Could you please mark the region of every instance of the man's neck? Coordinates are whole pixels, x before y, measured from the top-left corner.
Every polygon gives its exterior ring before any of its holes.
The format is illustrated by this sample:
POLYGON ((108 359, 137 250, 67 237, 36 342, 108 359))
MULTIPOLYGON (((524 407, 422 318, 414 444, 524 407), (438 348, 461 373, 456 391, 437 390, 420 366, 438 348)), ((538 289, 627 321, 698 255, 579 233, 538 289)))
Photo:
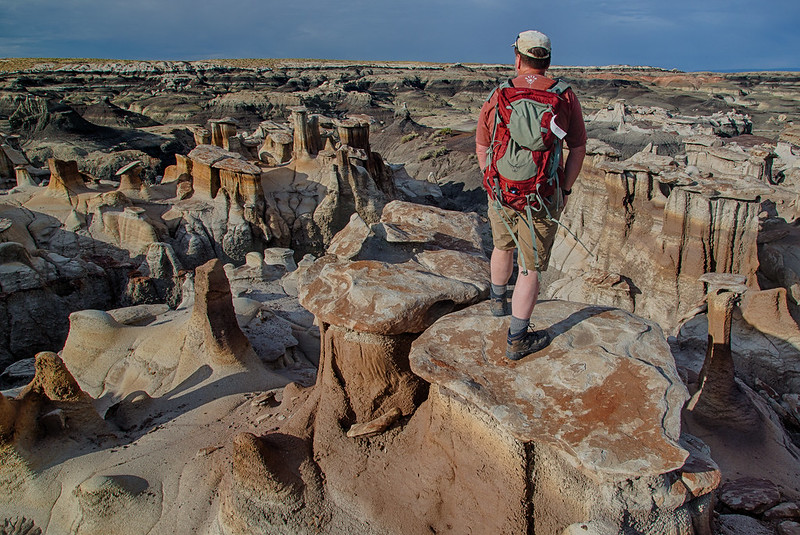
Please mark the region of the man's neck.
POLYGON ((546 69, 521 68, 516 70, 517 76, 533 75, 540 76, 546 76, 546 69))

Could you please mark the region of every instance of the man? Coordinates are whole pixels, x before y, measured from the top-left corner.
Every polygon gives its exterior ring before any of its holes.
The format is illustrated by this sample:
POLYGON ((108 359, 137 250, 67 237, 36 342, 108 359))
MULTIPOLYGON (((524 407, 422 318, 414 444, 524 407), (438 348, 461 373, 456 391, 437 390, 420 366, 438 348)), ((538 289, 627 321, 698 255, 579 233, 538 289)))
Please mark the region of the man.
MULTIPOLYGON (((545 330, 533 331, 530 321, 539 293, 539 271, 546 271, 558 224, 541 211, 533 215, 532 225, 536 236, 536 249, 532 244, 531 233, 524 214, 503 205, 501 216, 490 201, 489 212, 494 248, 491 257, 491 305, 493 315, 502 316, 509 314, 506 287, 513 271, 513 256, 516 243, 500 217, 505 217, 519 244, 525 266, 530 267, 530 271, 520 271, 511 297, 510 310, 512 315, 508 333, 506 357, 514 361, 542 349, 550 343, 550 336, 545 330)), ((544 199, 553 218, 557 218, 579 174, 586 152, 586 131, 579 102, 572 90, 568 89, 561 95, 568 105, 558 115, 556 124, 567 133, 564 139, 570 150, 566 162, 561 162, 563 173, 560 188, 550 199, 544 199)), ((547 36, 537 31, 528 30, 519 34, 514 44, 516 77, 511 81, 512 86, 548 90, 557 82, 545 75, 551 61, 551 42, 547 36)), ((492 140, 497 91, 482 107, 476 134, 476 151, 481 169, 485 170, 487 163, 487 151, 492 140)))

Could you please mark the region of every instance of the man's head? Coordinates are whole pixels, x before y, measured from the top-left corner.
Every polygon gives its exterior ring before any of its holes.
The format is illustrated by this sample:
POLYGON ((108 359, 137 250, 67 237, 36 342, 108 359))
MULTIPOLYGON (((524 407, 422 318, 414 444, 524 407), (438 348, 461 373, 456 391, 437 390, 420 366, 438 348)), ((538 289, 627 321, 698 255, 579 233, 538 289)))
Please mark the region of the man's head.
POLYGON ((542 33, 534 30, 530 30, 520 33, 515 41, 512 45, 515 49, 518 60, 521 66, 536 70, 545 70, 549 68, 551 59, 551 43, 549 37, 542 33))

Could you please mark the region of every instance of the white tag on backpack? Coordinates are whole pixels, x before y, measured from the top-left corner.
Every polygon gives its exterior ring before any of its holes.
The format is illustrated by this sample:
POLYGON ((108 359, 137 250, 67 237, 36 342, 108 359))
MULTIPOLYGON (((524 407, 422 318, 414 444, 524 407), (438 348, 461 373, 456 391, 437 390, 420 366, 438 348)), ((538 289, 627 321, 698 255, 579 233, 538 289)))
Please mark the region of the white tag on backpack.
POLYGON ((561 140, 567 135, 567 132, 562 129, 557 125, 555 121, 556 119, 556 115, 553 115, 550 122, 550 129, 553 133, 555 135, 561 140))

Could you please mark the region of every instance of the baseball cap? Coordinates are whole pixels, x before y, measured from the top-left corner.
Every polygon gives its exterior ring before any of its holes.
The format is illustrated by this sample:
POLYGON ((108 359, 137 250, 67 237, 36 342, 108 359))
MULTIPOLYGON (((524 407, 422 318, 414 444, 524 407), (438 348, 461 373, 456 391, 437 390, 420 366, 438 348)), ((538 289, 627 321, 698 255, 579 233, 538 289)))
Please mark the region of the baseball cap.
POLYGON ((542 33, 534 30, 528 30, 518 34, 517 38, 513 44, 512 44, 520 53, 530 57, 536 57, 531 54, 532 49, 537 48, 543 48, 547 50, 548 54, 545 58, 549 56, 549 52, 551 52, 551 43, 549 37, 542 33))

